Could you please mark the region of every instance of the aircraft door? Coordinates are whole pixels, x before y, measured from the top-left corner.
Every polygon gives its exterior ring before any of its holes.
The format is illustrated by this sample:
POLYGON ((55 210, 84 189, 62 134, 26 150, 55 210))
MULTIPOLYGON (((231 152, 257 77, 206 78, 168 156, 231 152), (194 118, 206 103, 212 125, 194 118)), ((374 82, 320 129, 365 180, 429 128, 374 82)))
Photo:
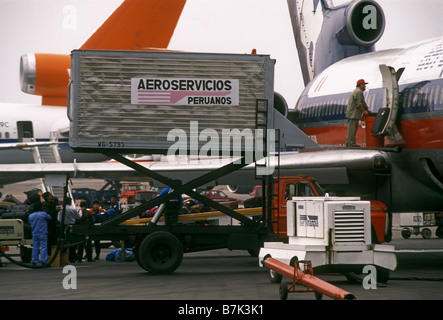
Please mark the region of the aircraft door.
POLYGON ((31 121, 17 121, 17 131, 18 141, 21 142, 27 142, 31 141, 34 137, 33 132, 33 125, 31 121))
POLYGON ((376 137, 385 135, 394 136, 397 129, 395 125, 398 113, 399 105, 399 94, 398 81, 404 69, 403 67, 396 72, 394 68, 381 63, 379 67, 382 76, 383 88, 383 102, 382 106, 379 110, 373 126, 371 130, 371 134, 376 137))

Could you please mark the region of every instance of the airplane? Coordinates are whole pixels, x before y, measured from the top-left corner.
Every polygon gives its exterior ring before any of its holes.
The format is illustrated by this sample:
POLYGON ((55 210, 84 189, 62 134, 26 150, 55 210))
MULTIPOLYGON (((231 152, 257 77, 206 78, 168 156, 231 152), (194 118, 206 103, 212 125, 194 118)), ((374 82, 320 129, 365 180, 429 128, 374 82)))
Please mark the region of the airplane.
MULTIPOLYGON (((324 188, 340 195, 359 195, 363 198, 382 200, 392 212, 419 211, 441 211, 443 180, 440 173, 442 169, 441 136, 437 122, 442 116, 439 109, 441 89, 440 83, 442 38, 434 39, 396 49, 375 51, 374 45, 382 36, 385 23, 382 8, 373 0, 357 0, 334 7, 331 1, 323 0, 308 1, 288 0, 300 62, 306 87, 299 99, 295 111, 289 110, 288 117, 321 147, 321 151, 313 152, 281 153, 281 175, 291 175, 305 173, 315 177, 324 188), (375 147, 368 147, 370 138, 363 129, 367 122, 362 121, 357 136, 357 142, 363 147, 352 149, 343 147, 346 134, 346 120, 344 114, 347 98, 355 87, 355 81, 363 77, 370 83, 365 98, 374 114, 387 105, 392 118, 380 134, 383 142, 375 147), (362 27, 354 25, 355 21, 362 23, 362 27)), ((118 177, 137 176, 135 171, 119 163, 94 165, 78 163, 68 164, 27 165, 16 168, 6 165, 0 165, 0 181, 9 174, 19 178, 40 176, 44 174, 65 172, 75 176, 118 177)), ((158 162, 143 165, 159 172, 185 181, 214 168, 173 163, 158 162)), ((237 173, 226 176, 214 182, 220 184, 250 186, 256 183, 250 165, 237 173)))
MULTIPOLYGON (((381 157, 374 158, 374 167, 380 167, 372 180, 359 180, 342 171, 341 177, 355 181, 341 185, 334 182, 335 177, 324 183, 324 187, 335 190, 337 194, 348 194, 363 193, 364 197, 382 200, 393 212, 422 211, 439 211, 443 209, 443 151, 442 128, 439 124, 443 117, 443 93, 442 89, 443 57, 443 36, 387 50, 375 51, 374 44, 381 38, 386 24, 382 8, 374 1, 355 1, 334 7, 330 1, 306 1, 288 0, 300 64, 306 86, 297 103, 295 110, 290 110, 288 117, 304 132, 320 145, 344 146, 347 128, 345 113, 348 98, 355 87, 358 79, 364 78, 368 83, 365 98, 371 112, 377 114, 381 108, 388 108, 390 114, 375 137, 364 127, 371 123, 362 119, 356 137, 357 143, 363 147, 377 146, 384 158, 383 163, 378 162, 381 157)), ((322 163, 326 167, 340 161, 342 151, 336 149, 321 161, 321 154, 312 155, 311 161, 322 163)), ((362 158, 374 151, 361 148, 357 151, 362 158)))
MULTIPOLYGON (((71 58, 69 54, 29 53, 23 55, 20 60, 20 85, 23 92, 42 97, 42 105, 36 104, 28 104, 0 103, 0 164, 11 164, 34 163, 34 158, 30 148, 49 146, 51 137, 55 137, 59 146, 59 151, 62 162, 94 162, 110 160, 101 154, 74 154, 68 144, 69 132, 69 121, 66 113, 67 97, 67 88, 70 77, 71 58)), ((184 5, 185 0, 145 1, 124 1, 89 39, 79 49, 117 49, 133 50, 138 49, 151 50, 164 50, 167 46, 177 23, 184 5)), ((16 181, 12 179, 7 181, 16 181)))

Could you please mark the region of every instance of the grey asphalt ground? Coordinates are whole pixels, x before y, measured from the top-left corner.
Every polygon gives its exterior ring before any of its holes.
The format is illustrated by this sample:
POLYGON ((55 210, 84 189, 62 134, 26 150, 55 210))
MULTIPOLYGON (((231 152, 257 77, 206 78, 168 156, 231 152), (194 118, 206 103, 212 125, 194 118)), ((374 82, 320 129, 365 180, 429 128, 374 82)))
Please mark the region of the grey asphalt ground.
MULTIPOLYGON (((101 260, 94 262, 72 263, 76 273, 76 289, 64 289, 63 282, 71 279, 72 271, 63 271, 63 267, 52 267, 38 270, 24 268, 1 259, 8 264, 0 268, 0 300, 32 299, 70 300, 74 299, 115 300, 279 300, 278 285, 270 283, 268 279, 267 270, 258 266, 258 259, 243 251, 231 251, 223 249, 186 254, 180 267, 171 275, 151 275, 138 266, 137 262, 110 262, 105 260, 105 256, 115 248, 111 247, 102 251, 101 260)), ((398 264, 397 269, 391 273, 391 278, 386 286, 380 286, 371 290, 364 289, 361 283, 350 283, 341 274, 319 274, 318 277, 333 284, 338 287, 351 293, 359 300, 443 300, 443 240, 435 238, 425 240, 417 237, 406 240, 397 237, 390 243, 396 246, 398 264), (422 251, 426 249, 431 252, 422 251)), ((289 295, 288 300, 314 300, 313 293, 294 293, 289 295)))
MULTIPOLYGON (((4 258, 0 258, 4 265, 0 270, 0 300, 142 300, 179 301, 175 308, 183 307, 191 302, 198 306, 199 301, 210 301, 220 304, 224 301, 236 301, 240 303, 247 301, 279 301, 278 284, 269 283, 267 270, 259 267, 258 258, 252 257, 245 251, 231 251, 223 249, 185 254, 182 264, 173 275, 152 275, 143 270, 136 262, 110 262, 105 260, 106 255, 115 248, 102 249, 101 260, 94 262, 72 263, 76 278, 76 288, 67 289, 62 285, 73 276, 72 271, 63 273, 63 267, 53 267, 35 270, 21 267, 9 262, 4 258)), ((382 301, 405 300, 443 300, 443 239, 436 238, 432 229, 433 235, 431 239, 424 239, 420 236, 412 236, 408 239, 403 239, 398 230, 394 231, 394 239, 390 244, 394 245, 397 251, 397 269, 391 273, 391 278, 386 286, 378 286, 375 290, 364 289, 361 282, 348 282, 344 276, 339 274, 319 274, 318 277, 338 287, 351 293, 359 300, 377 300, 382 301)), ((295 300, 305 301, 314 300, 314 293, 293 293, 288 296, 289 301, 295 300)), ((322 300, 331 300, 328 296, 322 300)))

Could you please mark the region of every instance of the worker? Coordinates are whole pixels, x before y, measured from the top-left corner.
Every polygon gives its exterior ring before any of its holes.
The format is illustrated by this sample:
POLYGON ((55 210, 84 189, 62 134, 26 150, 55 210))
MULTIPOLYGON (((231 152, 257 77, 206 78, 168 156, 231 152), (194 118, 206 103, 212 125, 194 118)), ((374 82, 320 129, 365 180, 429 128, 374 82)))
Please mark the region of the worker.
POLYGON ((41 202, 36 201, 38 202, 34 202, 33 209, 33 213, 29 215, 28 220, 32 227, 32 234, 33 246, 31 262, 34 266, 35 265, 40 262, 42 265, 46 265, 48 257, 48 227, 47 222, 52 218, 49 214, 41 210, 42 207, 41 202))
MULTIPOLYGON (((176 223, 178 220, 179 209, 182 207, 183 203, 183 199, 181 195, 178 195, 180 196, 171 199, 165 203, 165 207, 163 213, 166 225, 170 226, 176 223)), ((170 187, 168 187, 163 190, 162 191, 159 195, 160 196, 170 193, 172 191, 170 187)))
MULTIPOLYGON (((80 208, 79 212, 81 213, 81 219, 77 220, 75 224, 84 225, 93 225, 94 223, 94 217, 92 213, 88 210, 87 209, 87 203, 84 199, 80 203, 80 208)), ((88 262, 90 262, 94 261, 92 258, 92 242, 89 238, 86 242, 83 242, 78 245, 77 260, 79 262, 81 262, 83 258, 83 252, 85 249, 86 253, 86 258, 88 262)))
POLYGON ((346 142, 346 146, 351 147, 360 147, 356 143, 355 137, 358 127, 358 123, 362 116, 362 114, 366 116, 369 114, 367 105, 364 99, 363 93, 366 89, 366 84, 368 84, 363 78, 357 81, 356 89, 352 93, 348 100, 348 103, 346 111, 346 116, 348 124, 346 142))
MULTIPOLYGON (((101 203, 97 200, 96 199, 93 203, 93 207, 88 210, 93 214, 94 220, 94 222, 99 223, 103 222, 102 218, 104 218, 105 212, 103 208, 101 208, 101 203)), ((96 255, 93 260, 98 260, 100 259, 101 247, 100 240, 98 239, 94 239, 94 244, 96 255)))
MULTIPOLYGON (((72 206, 72 200, 69 196, 65 200, 65 213, 63 209, 61 209, 58 213, 58 221, 66 226, 69 225, 73 225, 81 218, 81 214, 72 206), (63 220, 63 216, 64 214, 64 218, 63 220)), ((78 248, 75 246, 73 246, 69 248, 69 261, 71 262, 75 262, 77 258, 76 249, 78 248)))

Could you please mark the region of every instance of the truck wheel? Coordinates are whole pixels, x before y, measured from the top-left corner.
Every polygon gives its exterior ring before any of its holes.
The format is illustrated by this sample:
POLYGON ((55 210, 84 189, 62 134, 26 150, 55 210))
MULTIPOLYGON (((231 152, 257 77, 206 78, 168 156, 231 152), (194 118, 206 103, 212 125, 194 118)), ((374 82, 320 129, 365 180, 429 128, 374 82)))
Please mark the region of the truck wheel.
POLYGON ((408 239, 411 235, 411 231, 408 229, 403 229, 401 232, 401 234, 404 239, 408 239))
POLYGON ((385 284, 389 281, 390 275, 390 271, 387 269, 379 267, 376 268, 377 272, 377 282, 380 283, 385 284))
POLYGON ((421 232, 422 237, 425 239, 430 239, 432 234, 431 230, 427 228, 424 228, 421 232))
POLYGON ((279 290, 279 295, 281 300, 286 300, 288 296, 288 286, 286 282, 282 282, 280 285, 279 290))
POLYGON ((141 267, 152 274, 172 274, 180 265, 183 258, 183 247, 180 241, 171 233, 162 231, 158 231, 149 235, 142 240, 138 249, 138 261, 141 267))

